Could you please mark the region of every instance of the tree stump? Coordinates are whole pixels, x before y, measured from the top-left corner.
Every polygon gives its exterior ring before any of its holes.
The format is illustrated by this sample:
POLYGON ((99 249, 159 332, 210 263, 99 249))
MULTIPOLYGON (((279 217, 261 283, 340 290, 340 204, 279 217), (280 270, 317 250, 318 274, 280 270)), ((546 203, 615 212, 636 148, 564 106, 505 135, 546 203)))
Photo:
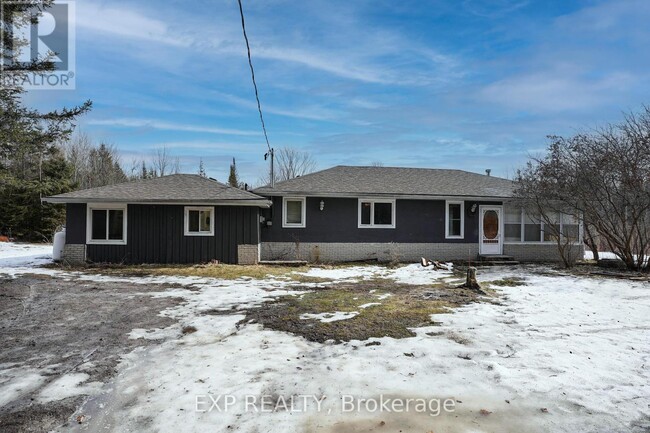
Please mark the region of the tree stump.
POLYGON ((466 277, 466 282, 459 287, 463 288, 467 288, 478 292, 484 294, 488 294, 482 290, 476 279, 476 273, 477 269, 474 267, 468 267, 466 277))

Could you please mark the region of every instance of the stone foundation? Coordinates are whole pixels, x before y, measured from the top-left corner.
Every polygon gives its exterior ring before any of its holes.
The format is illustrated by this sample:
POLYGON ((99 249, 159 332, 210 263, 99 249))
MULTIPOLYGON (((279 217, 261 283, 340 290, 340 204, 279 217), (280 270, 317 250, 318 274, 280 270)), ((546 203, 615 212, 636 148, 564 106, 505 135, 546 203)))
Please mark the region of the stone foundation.
MULTIPOLYGON (((380 262, 408 262, 419 261, 421 257, 444 261, 475 261, 479 252, 479 244, 459 243, 322 243, 262 242, 260 253, 262 260, 305 260, 311 262, 336 262, 369 261, 376 260, 380 262)), ((516 260, 524 262, 557 262, 561 260, 556 244, 504 244, 503 254, 511 256, 516 260)), ((580 245, 575 245, 575 255, 581 258, 585 248, 580 245)))
POLYGON ((259 245, 255 244, 251 244, 249 245, 238 245, 238 264, 243 265, 250 265, 257 264, 259 260, 259 245))
MULTIPOLYGON (((524 262, 558 262, 562 260, 556 244, 546 244, 540 243, 538 244, 505 244, 503 250, 504 255, 512 256, 516 260, 524 262)), ((574 245, 570 253, 575 255, 575 258, 581 259, 584 255, 584 246, 582 245, 574 245)))
POLYGON ((64 263, 75 264, 82 264, 86 262, 86 244, 65 244, 62 255, 62 260, 64 263))
POLYGON ((262 242, 261 247, 261 254, 262 260, 305 260, 311 262, 343 262, 376 260, 382 262, 396 262, 419 261, 422 256, 435 260, 474 260, 478 253, 478 244, 449 243, 428 244, 424 243, 304 243, 282 242, 262 242))

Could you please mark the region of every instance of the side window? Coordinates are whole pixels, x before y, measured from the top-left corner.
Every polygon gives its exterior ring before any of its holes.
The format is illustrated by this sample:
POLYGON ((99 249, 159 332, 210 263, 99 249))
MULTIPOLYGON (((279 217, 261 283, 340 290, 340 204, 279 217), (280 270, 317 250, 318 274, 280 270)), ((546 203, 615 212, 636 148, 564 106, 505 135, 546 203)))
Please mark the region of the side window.
POLYGON ((118 207, 117 206, 103 207, 108 205, 95 205, 88 206, 87 227, 87 243, 102 244, 126 244, 126 205, 118 207))
POLYGON ((358 228, 395 228, 395 200, 373 200, 359 199, 358 220, 358 228))
POLYGON ((295 198, 285 197, 283 200, 283 228, 302 228, 306 227, 306 205, 305 207, 306 199, 303 197, 295 198))
POLYGON ((185 207, 184 228, 185 226, 185 236, 210 236, 214 235, 214 220, 213 216, 214 212, 214 207, 185 207))

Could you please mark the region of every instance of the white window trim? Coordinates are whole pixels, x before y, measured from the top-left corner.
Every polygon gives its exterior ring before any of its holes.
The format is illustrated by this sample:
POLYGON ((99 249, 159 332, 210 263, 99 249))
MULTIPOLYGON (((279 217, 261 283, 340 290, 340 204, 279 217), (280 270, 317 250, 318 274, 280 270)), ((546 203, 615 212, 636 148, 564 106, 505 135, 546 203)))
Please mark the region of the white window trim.
POLYGON ((449 200, 445 202, 445 239, 464 239, 465 212, 464 209, 464 201, 459 201, 449 200), (459 204, 461 213, 461 221, 460 228, 461 230, 460 235, 449 235, 449 204, 459 204))
POLYGON ((306 228, 306 197, 283 197, 282 216, 282 228, 306 228), (289 223, 286 221, 287 213, 287 201, 298 201, 302 202, 301 223, 289 223))
MULTIPOLYGON (((127 210, 128 208, 127 204, 111 203, 88 203, 87 206, 86 237, 86 244, 103 245, 126 245, 128 236, 127 232, 128 218, 127 210), (123 210, 123 239, 119 240, 111 240, 107 239, 101 240, 96 240, 92 239, 92 210, 123 210)), ((106 231, 108 237, 108 228, 109 220, 107 214, 106 222, 107 226, 106 231)))
POLYGON ((394 229, 396 226, 396 199, 374 199, 358 198, 358 228, 375 228, 394 229), (385 224, 374 224, 374 207, 375 203, 390 203, 392 212, 391 217, 392 224, 389 225, 385 224), (371 207, 370 224, 362 224, 361 221, 362 213, 361 211, 363 202, 371 202, 371 207))
POLYGON ((214 207, 210 206, 184 206, 184 236, 214 236, 215 212, 214 207), (189 211, 210 211, 210 228, 209 232, 203 231, 193 232, 189 230, 189 211))

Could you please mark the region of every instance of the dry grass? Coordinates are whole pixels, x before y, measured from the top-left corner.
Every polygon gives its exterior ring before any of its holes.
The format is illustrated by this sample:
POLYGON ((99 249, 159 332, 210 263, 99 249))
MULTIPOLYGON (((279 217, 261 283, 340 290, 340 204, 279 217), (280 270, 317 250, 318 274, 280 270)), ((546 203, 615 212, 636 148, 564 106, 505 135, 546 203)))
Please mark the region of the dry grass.
POLYGON ((191 325, 187 326, 184 326, 182 329, 182 333, 183 335, 190 334, 197 332, 197 328, 191 325))
POLYGON ((84 272, 98 273, 110 275, 129 276, 188 276, 205 277, 229 280, 241 278, 264 279, 270 277, 282 277, 299 282, 323 282, 329 280, 302 275, 295 272, 305 272, 309 270, 309 266, 294 267, 290 266, 246 265, 213 264, 197 265, 151 265, 147 264, 133 265, 117 265, 100 264, 83 267, 84 272))
POLYGON ((248 310, 245 322, 253 320, 267 327, 300 335, 312 341, 323 342, 329 340, 339 341, 364 340, 375 337, 407 338, 414 335, 411 328, 433 325, 432 315, 449 312, 449 308, 475 301, 474 293, 453 288, 404 286, 394 282, 375 285, 368 282, 346 285, 329 286, 298 296, 287 296, 270 303, 266 303, 264 307, 248 310), (316 314, 333 312, 358 312, 358 315, 348 319, 326 323, 313 319, 300 319, 301 315, 307 313, 316 314), (424 294, 432 291, 439 291, 445 294, 437 299, 426 298, 424 294), (358 308, 365 303, 381 303, 364 308, 358 308), (389 293, 392 295, 382 299, 378 296, 389 293))
POLYGON ((528 284, 523 279, 516 277, 512 277, 510 278, 504 278, 499 280, 489 281, 485 282, 485 284, 490 285, 502 287, 509 287, 524 286, 528 284))

